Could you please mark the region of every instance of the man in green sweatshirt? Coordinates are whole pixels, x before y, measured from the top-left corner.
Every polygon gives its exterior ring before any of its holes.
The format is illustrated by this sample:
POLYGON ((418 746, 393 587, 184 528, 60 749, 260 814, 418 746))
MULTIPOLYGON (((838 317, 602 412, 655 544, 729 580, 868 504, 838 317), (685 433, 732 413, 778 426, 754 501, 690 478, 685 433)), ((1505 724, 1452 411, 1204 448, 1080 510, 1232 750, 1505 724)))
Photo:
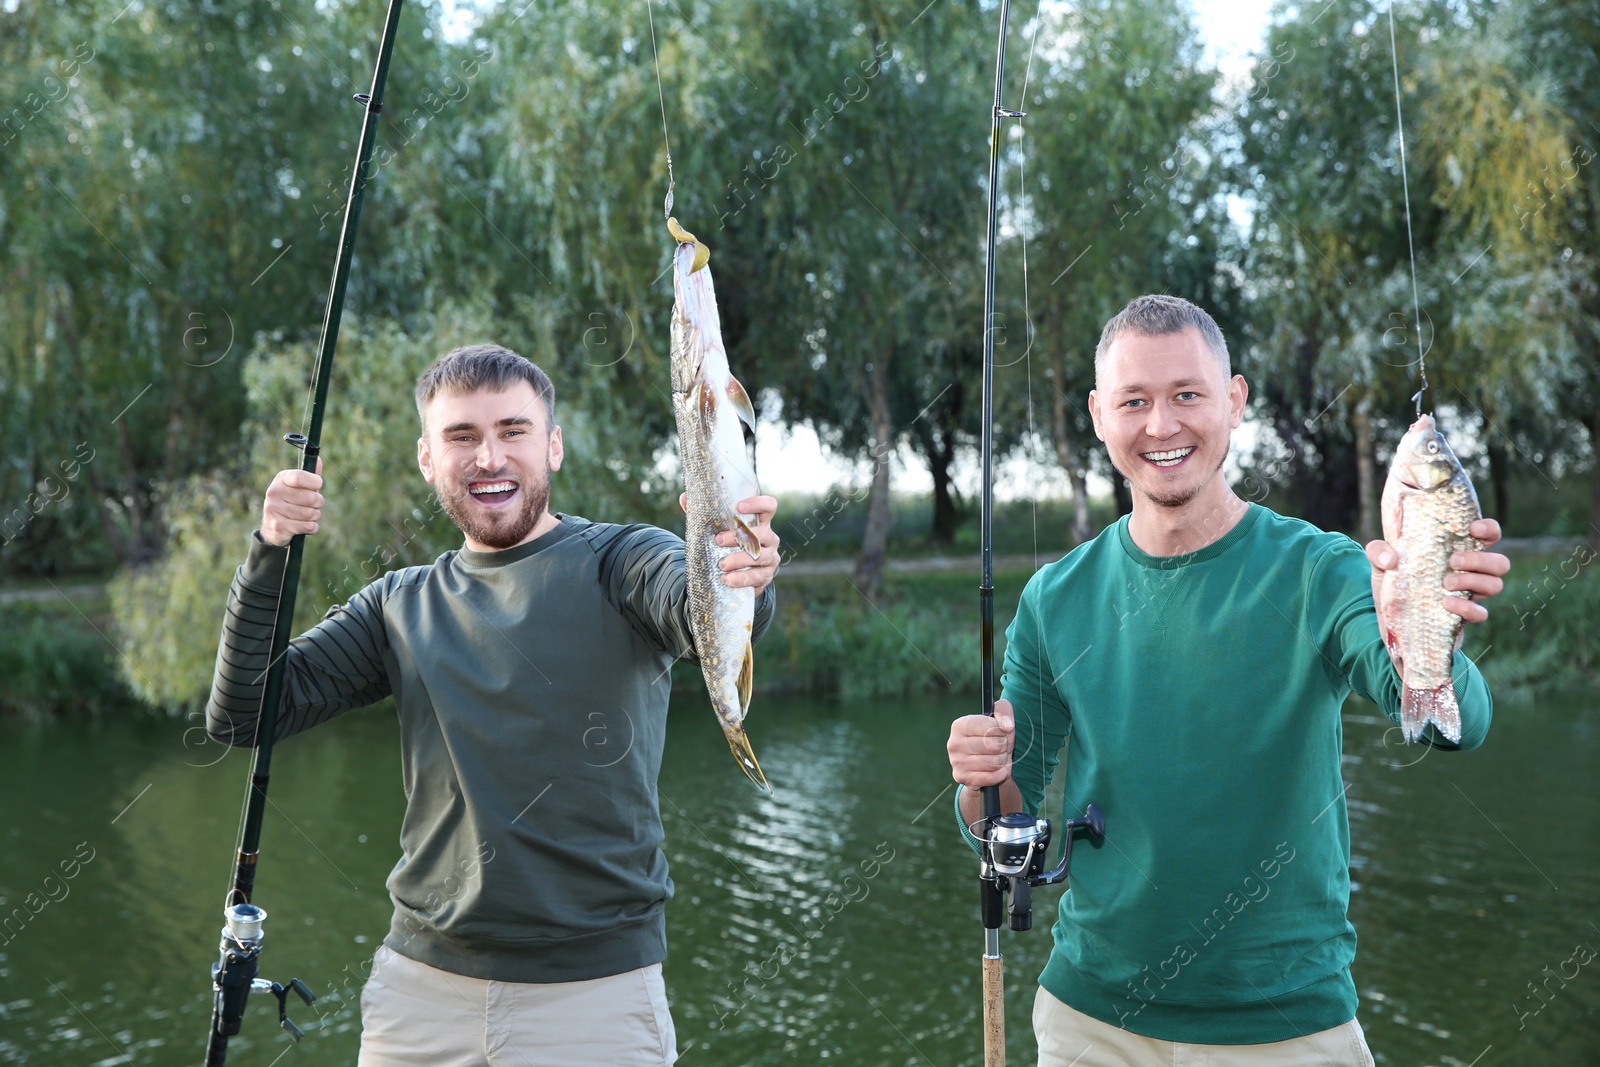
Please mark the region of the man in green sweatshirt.
MULTIPOLYGON (((279 740, 391 695, 396 702, 407 805, 401 831, 402 856, 387 881, 395 915, 363 991, 360 1067, 477 1067, 532 1064, 662 1067, 676 1058, 675 1034, 660 974, 666 951, 663 907, 673 890, 663 852, 657 789, 673 660, 694 655, 682 540, 660 528, 595 523, 549 511, 551 477, 564 459, 551 382, 534 364, 499 346, 480 345, 449 352, 425 372, 417 385, 419 468, 464 536, 464 547, 427 564, 384 574, 290 645, 279 740)), ((292 536, 317 532, 323 504, 321 474, 292 470, 277 474, 266 494, 261 525, 231 588, 208 712, 209 735, 230 745, 252 745, 282 574, 292 536)), ((758 558, 733 552, 721 561, 723 582, 757 592, 753 641, 773 617, 778 549, 773 498, 758 495, 738 503, 762 545, 758 558)))
MULTIPOLYGON (((1096 352, 1096 388, 1088 398, 1096 432, 1133 491, 1133 513, 1031 578, 1008 633, 1003 689, 993 717, 968 715, 954 722, 947 745, 964 835, 981 814, 979 787, 999 785, 1002 811, 1037 811, 1065 741, 1072 739, 1063 816, 1096 802, 1107 815, 1105 847, 1077 850, 1033 1010, 1041 1067, 1370 1066, 1350 970, 1357 938, 1349 920, 1349 834, 1341 770, 1341 704, 1353 690, 1398 722, 1401 686, 1373 613, 1380 575, 1398 561, 1384 541, 1366 547, 1237 497, 1224 479, 1223 463, 1246 406, 1247 384, 1231 372, 1223 335, 1206 312, 1181 298, 1145 295, 1107 322, 1096 352)), ((1457 650, 1453 670, 1463 729, 1457 745, 1428 728, 1422 739, 1436 748, 1480 746, 1490 723, 1490 695, 1475 666, 1457 650)), ((1445 586, 1483 599, 1498 594, 1509 563, 1499 552, 1457 552, 1445 586)), ((1450 609, 1471 623, 1488 617, 1481 603, 1451 597, 1450 609)), ((1479 519, 1471 531, 1488 547, 1500 538, 1498 523, 1479 519)))

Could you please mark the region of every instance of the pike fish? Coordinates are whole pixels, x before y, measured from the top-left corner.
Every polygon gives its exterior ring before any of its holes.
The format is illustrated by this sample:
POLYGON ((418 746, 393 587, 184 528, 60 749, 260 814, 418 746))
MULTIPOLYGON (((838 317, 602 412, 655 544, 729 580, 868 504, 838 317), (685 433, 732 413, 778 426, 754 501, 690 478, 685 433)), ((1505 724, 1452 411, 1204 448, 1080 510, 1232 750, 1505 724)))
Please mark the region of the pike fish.
POLYGON ((746 450, 741 425, 755 426, 753 406, 743 386, 730 374, 708 262, 710 250, 669 218, 668 227, 677 243, 673 267, 675 301, 671 327, 671 373, 673 400, 687 498, 686 553, 688 596, 696 650, 713 708, 737 762, 754 783, 770 790, 742 727, 749 710, 753 677, 752 629, 756 595, 750 588, 729 588, 721 579, 720 560, 740 551, 756 559, 762 551, 758 537, 735 508, 738 501, 760 493, 746 450), (734 531, 736 547, 722 547, 714 541, 719 532, 734 531))
POLYGON ((1382 522, 1385 539, 1400 559, 1397 568, 1384 572, 1377 606, 1383 638, 1402 682, 1401 725, 1406 741, 1416 741, 1430 721, 1450 742, 1460 741, 1461 723, 1451 671, 1452 657, 1464 620, 1444 607, 1449 597, 1466 595, 1443 587, 1453 551, 1477 551, 1482 544, 1468 533, 1469 524, 1482 516, 1474 487, 1431 416, 1422 414, 1403 437, 1392 462, 1382 495, 1382 522))

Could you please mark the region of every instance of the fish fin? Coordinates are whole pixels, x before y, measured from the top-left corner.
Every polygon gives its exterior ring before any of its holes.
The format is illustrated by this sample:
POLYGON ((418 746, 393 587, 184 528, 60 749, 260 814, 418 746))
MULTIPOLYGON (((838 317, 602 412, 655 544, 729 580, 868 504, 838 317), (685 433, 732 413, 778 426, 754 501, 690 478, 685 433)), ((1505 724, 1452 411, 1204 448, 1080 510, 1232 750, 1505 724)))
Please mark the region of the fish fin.
POLYGON ((1383 633, 1383 639, 1398 672, 1403 674, 1403 656, 1401 652, 1399 639, 1395 631, 1386 624, 1383 633))
POLYGON ((1432 722, 1444 738, 1453 743, 1459 742, 1461 737, 1460 714, 1452 681, 1434 688, 1403 688, 1401 703, 1401 723, 1404 737, 1409 743, 1420 738, 1427 724, 1432 722))
POLYGON ((742 548, 754 561, 759 559, 761 548, 759 538, 750 527, 743 520, 738 513, 733 513, 732 517, 737 547, 742 548))
POLYGON ((730 749, 740 767, 751 781, 770 794, 774 791, 767 782, 750 745, 748 738, 741 728, 727 734, 730 749))
POLYGON ((748 711, 752 695, 753 681, 753 650, 751 644, 747 642, 737 681, 741 710, 741 720, 748 711))
POLYGON ((698 393, 698 409, 699 419, 704 441, 709 442, 715 438, 716 408, 717 401, 715 392, 709 384, 702 381, 698 393))
POLYGON ((754 432, 756 429, 754 408, 748 393, 738 380, 730 376, 726 391, 740 420, 754 432))

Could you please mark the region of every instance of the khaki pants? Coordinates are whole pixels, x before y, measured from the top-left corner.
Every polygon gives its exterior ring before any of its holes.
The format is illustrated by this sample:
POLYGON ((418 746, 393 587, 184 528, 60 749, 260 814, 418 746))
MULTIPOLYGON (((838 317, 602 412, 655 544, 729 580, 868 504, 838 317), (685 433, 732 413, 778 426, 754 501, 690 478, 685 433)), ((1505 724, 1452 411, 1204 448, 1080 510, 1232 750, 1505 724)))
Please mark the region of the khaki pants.
POLYGON ((361 995, 362 1035, 358 1067, 669 1067, 677 1057, 675 1033, 659 964, 601 979, 551 984, 523 984, 486 981, 433 968, 380 946, 371 973, 361 995))
POLYGON ((1284 1041, 1247 1045, 1208 1045, 1171 1042, 1141 1036, 1074 1010, 1040 987, 1036 996, 1032 1019, 1039 1046, 1039 1067, 1373 1067, 1374 1061, 1366 1045, 1361 1027, 1355 1019, 1332 1029, 1284 1041))

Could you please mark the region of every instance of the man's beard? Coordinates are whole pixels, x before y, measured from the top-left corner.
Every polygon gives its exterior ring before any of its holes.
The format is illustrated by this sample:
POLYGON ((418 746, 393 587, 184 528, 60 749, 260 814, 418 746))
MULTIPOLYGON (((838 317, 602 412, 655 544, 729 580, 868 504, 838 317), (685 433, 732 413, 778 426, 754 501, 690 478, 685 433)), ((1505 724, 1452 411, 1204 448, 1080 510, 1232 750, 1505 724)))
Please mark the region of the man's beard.
MULTIPOLYGON (((550 497, 550 480, 547 472, 542 479, 519 479, 521 506, 512 512, 474 513, 470 495, 465 482, 447 492, 442 484, 435 483, 436 494, 446 512, 466 537, 496 550, 506 549, 520 544, 534 528, 546 510, 550 497)), ((488 477, 473 480, 493 480, 488 477)))

